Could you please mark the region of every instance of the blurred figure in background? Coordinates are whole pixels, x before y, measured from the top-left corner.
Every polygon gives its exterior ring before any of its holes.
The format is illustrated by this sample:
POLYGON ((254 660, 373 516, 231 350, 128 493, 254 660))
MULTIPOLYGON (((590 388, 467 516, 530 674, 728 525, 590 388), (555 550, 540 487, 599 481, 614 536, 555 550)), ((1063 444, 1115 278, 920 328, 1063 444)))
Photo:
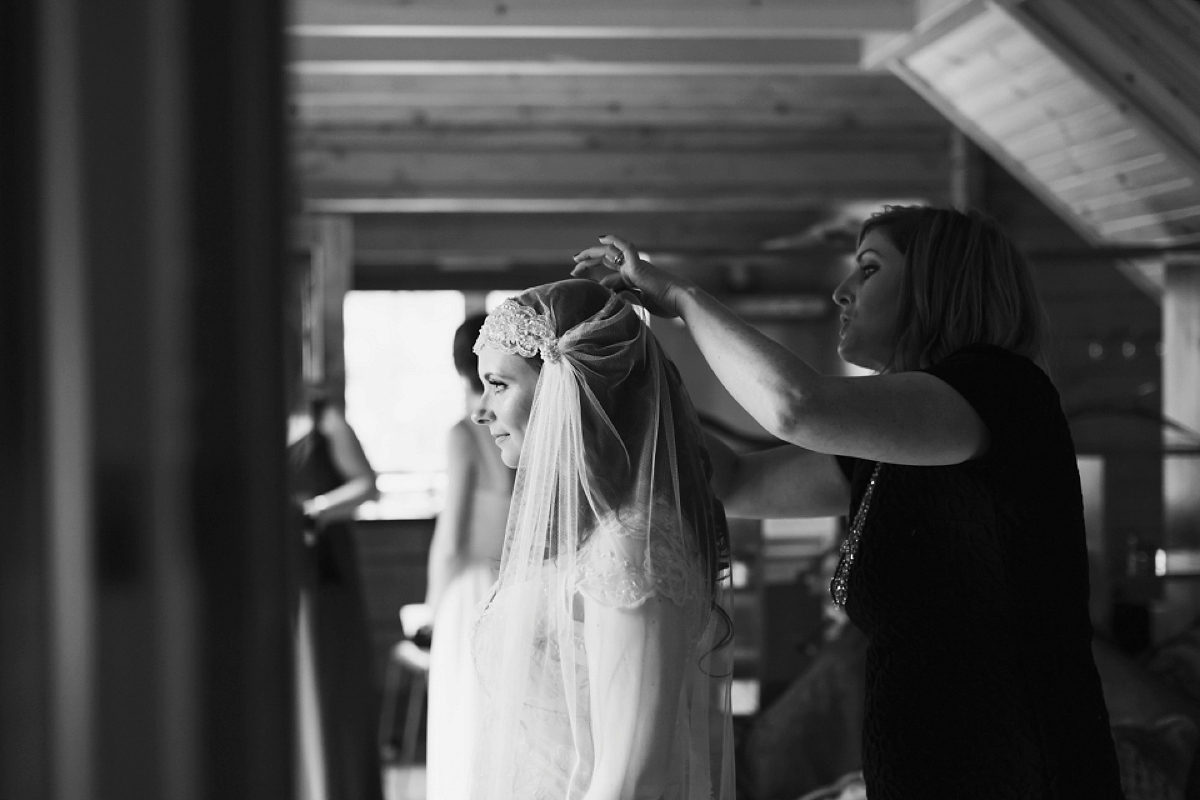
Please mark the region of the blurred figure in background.
POLYGON ((427 603, 434 615, 429 682, 429 704, 427 742, 427 796, 439 800, 465 800, 469 797, 473 759, 472 738, 480 706, 479 689, 470 647, 470 635, 478 603, 486 596, 495 581, 503 544, 515 471, 504 464, 486 428, 473 424, 468 414, 478 406, 484 388, 477 371, 478 358, 472 349, 486 316, 482 314, 469 317, 456 331, 452 348, 455 366, 467 387, 467 415, 450 430, 447 456, 448 474, 446 504, 437 521, 430 551, 427 603))
POLYGON ((822 600, 822 624, 814 639, 804 644, 805 664, 789 687, 754 719, 739 746, 738 779, 741 800, 795 800, 824 787, 839 786, 852 775, 860 776, 862 723, 865 695, 866 637, 850 622, 845 610, 834 603, 827 590, 839 564, 839 549, 834 545, 804 577, 809 591, 822 600))
POLYGON ((351 521, 358 505, 377 497, 376 477, 355 434, 340 409, 328 401, 322 390, 308 387, 300 395, 289 418, 288 451, 293 496, 303 511, 305 542, 297 641, 302 796, 318 800, 382 800, 382 778, 376 738, 377 714, 371 663, 371 638, 351 521))

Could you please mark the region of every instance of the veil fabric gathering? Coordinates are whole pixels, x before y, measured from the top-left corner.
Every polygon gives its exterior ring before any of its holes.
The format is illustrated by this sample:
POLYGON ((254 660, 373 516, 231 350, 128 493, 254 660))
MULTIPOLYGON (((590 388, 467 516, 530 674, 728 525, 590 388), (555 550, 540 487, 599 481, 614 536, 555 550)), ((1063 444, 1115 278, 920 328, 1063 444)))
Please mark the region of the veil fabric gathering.
MULTIPOLYGON (((524 314, 520 327, 506 326, 510 341, 500 341, 493 325, 491 344, 509 352, 539 353, 541 364, 517 474, 498 581, 474 625, 473 651, 486 702, 476 750, 473 797, 482 800, 576 800, 590 789, 609 789, 624 797, 631 774, 653 775, 655 796, 670 800, 733 800, 733 767, 729 691, 732 662, 728 617, 721 608, 721 589, 728 564, 728 537, 723 509, 709 488, 710 467, 694 410, 674 366, 629 302, 590 281, 570 280, 530 289, 493 313, 524 314)), ((486 325, 475 351, 489 344, 486 325)))

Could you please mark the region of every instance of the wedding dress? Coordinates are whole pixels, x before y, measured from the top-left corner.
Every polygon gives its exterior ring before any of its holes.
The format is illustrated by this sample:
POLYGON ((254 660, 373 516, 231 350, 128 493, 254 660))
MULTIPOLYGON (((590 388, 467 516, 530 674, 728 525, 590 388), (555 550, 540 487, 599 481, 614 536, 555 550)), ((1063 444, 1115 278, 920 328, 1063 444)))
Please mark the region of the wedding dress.
POLYGON ((451 431, 459 440, 450 453, 450 462, 461 460, 469 471, 469 476, 459 479, 464 485, 460 492, 452 492, 448 502, 461 504, 454 514, 449 506, 439 519, 435 537, 447 537, 466 544, 464 561, 436 598, 428 684, 428 707, 426 741, 426 789, 429 800, 469 800, 472 787, 473 735, 480 725, 481 693, 471 651, 471 636, 479 604, 488 597, 495 580, 511 496, 512 472, 504 465, 489 435, 469 420, 463 420, 451 431))
POLYGON ((630 305, 594 282, 565 281, 527 291, 494 311, 476 344, 542 360, 519 465, 499 579, 476 624, 472 649, 484 696, 484 717, 477 734, 474 799, 483 800, 733 800, 732 736, 728 696, 731 665, 728 618, 718 604, 728 560, 728 540, 723 511, 708 487, 709 467, 694 411, 674 367, 630 305))

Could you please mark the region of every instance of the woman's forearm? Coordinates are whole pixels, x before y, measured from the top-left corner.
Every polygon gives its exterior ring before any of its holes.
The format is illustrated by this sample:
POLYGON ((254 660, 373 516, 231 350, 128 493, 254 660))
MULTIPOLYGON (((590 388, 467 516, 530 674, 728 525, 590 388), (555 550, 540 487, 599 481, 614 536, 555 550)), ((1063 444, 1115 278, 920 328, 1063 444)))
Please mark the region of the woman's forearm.
POLYGON ((322 522, 326 522, 351 518, 356 508, 366 501, 374 499, 378 496, 374 474, 356 477, 329 491, 312 498, 306 502, 306 512, 322 522))
POLYGON ((761 425, 772 434, 786 439, 791 437, 796 419, 809 399, 819 390, 823 377, 793 353, 750 326, 712 296, 697 287, 691 286, 681 295, 678 309, 699 349, 721 383, 736 401, 761 425))

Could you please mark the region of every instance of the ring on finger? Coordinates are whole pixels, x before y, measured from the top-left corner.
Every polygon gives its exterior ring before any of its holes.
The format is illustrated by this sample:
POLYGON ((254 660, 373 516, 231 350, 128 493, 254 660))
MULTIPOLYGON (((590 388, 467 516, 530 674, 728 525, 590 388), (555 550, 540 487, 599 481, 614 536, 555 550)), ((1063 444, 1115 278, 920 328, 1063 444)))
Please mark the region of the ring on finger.
POLYGON ((619 252, 616 256, 611 259, 614 265, 619 266, 624 263, 624 254, 619 252))

